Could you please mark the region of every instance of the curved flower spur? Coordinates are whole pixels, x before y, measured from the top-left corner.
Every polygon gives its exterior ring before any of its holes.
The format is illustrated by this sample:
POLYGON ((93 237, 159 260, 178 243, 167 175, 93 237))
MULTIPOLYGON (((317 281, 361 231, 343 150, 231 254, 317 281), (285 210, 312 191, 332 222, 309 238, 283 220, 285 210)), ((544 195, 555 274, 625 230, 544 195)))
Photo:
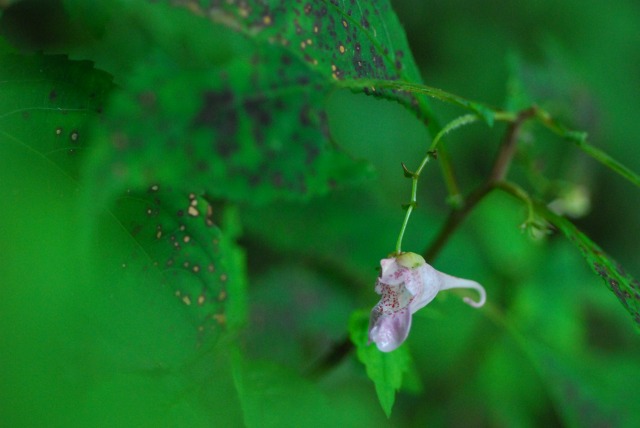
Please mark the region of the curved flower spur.
POLYGON ((407 337, 410 329, 412 314, 428 304, 433 300, 439 291, 454 288, 469 288, 476 289, 480 295, 479 301, 474 301, 467 297, 463 299, 465 303, 477 308, 483 306, 486 300, 486 293, 484 288, 477 282, 448 275, 436 270, 431 266, 419 255, 409 252, 381 260, 381 272, 376 282, 375 291, 382 296, 380 301, 371 311, 369 327, 369 341, 375 343, 380 351, 389 352, 397 348, 407 337))

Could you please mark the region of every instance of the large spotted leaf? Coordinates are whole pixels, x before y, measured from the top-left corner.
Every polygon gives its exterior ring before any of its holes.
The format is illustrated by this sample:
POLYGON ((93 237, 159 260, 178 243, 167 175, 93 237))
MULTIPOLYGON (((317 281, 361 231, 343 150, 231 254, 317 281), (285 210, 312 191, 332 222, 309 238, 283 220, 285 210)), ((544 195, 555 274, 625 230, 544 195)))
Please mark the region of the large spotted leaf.
MULTIPOLYGON (((117 192, 129 186, 146 187, 158 181, 177 185, 188 182, 190 187, 218 198, 259 203, 279 198, 303 198, 324 193, 336 186, 360 180, 369 171, 364 163, 355 161, 338 149, 331 138, 324 108, 326 96, 337 87, 340 79, 366 78, 419 80, 419 76, 408 52, 405 38, 387 2, 374 2, 347 7, 323 2, 253 4, 249 2, 114 2, 106 24, 105 37, 87 54, 102 58, 115 47, 118 33, 126 32, 134 47, 119 45, 120 55, 131 59, 128 74, 122 76, 122 88, 108 108, 106 126, 99 131, 104 147, 91 166, 100 188, 118 187, 117 192)), ((428 114, 426 104, 413 94, 379 91, 362 87, 367 91, 398 101, 411 108, 424 120, 428 114)), ((71 13, 82 7, 82 2, 66 0, 71 13)))

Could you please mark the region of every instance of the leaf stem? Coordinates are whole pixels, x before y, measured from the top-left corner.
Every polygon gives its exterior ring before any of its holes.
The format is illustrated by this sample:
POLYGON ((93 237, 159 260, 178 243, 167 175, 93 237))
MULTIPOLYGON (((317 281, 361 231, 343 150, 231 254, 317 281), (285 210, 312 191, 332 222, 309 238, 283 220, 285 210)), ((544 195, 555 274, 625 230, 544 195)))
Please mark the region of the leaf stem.
POLYGON ((435 137, 416 171, 414 172, 409 171, 404 164, 402 165, 406 176, 412 178, 412 183, 411 198, 409 203, 406 207, 406 213, 403 222, 396 244, 395 253, 400 255, 402 242, 410 216, 417 204, 417 188, 419 177, 429 160, 437 157, 437 152, 438 146, 443 137, 450 132, 458 128, 477 121, 479 117, 475 114, 468 114, 457 118, 447 124, 435 137))
MULTIPOLYGON (((458 96, 440 89, 420 84, 394 80, 356 79, 358 80, 343 80, 336 83, 339 87, 346 88, 356 91, 361 91, 365 88, 379 88, 420 94, 473 111, 491 125, 496 121, 516 123, 520 113, 500 110, 487 105, 458 96)), ((586 142, 587 137, 586 133, 571 130, 559 123, 546 111, 538 106, 534 106, 529 109, 534 112, 533 116, 545 127, 555 134, 575 143, 579 149, 595 160, 623 177, 640 188, 640 175, 599 149, 586 142)))
POLYGON ((523 123, 535 114, 535 108, 530 108, 517 113, 516 120, 509 125, 506 132, 490 173, 486 180, 465 198, 459 207, 453 207, 438 234, 427 249, 423 253, 425 260, 430 263, 435 259, 451 236, 474 208, 488 194, 502 183, 507 174, 516 150, 517 143, 523 123))

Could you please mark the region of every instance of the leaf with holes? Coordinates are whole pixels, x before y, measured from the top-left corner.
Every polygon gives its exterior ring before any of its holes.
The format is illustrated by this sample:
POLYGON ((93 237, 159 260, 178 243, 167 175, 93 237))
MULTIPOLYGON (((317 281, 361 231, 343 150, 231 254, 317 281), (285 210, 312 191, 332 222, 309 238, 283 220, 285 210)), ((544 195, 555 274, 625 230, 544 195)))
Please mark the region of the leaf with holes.
POLYGON ((603 279, 606 285, 616 296, 635 321, 637 327, 640 327, 640 282, 629 275, 622 266, 609 256, 596 244, 574 226, 569 220, 557 215, 544 206, 538 205, 537 210, 542 216, 561 231, 569 240, 573 244, 577 247, 592 269, 596 273, 603 279))

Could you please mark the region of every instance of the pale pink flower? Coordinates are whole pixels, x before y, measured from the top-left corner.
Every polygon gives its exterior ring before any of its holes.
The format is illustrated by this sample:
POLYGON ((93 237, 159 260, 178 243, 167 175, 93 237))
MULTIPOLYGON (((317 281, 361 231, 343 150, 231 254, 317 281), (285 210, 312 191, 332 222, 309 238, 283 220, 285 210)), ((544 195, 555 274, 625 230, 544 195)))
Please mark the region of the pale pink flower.
POLYGON ((451 276, 438 271, 428 264, 420 255, 413 253, 403 253, 397 256, 381 260, 381 272, 376 282, 375 291, 382 296, 380 302, 372 309, 369 326, 369 340, 375 343, 380 351, 389 352, 397 348, 407 337, 410 329, 412 314, 428 304, 433 300, 439 291, 454 288, 472 288, 478 291, 481 299, 477 302, 465 296, 464 302, 474 307, 480 307, 485 303, 486 293, 483 287, 476 282, 451 276))

